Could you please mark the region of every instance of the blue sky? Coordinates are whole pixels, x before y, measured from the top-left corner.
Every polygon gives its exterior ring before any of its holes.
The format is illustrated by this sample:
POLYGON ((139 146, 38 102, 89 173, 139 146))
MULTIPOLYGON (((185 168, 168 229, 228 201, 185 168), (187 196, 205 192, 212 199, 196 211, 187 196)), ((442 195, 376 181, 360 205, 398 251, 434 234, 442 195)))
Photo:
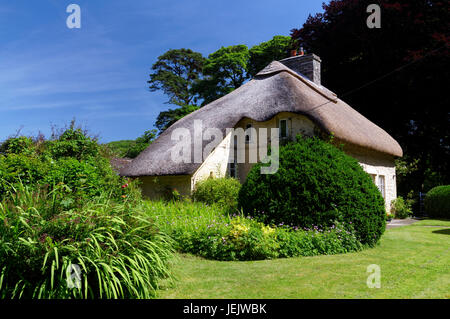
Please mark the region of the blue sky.
POLYGON ((148 91, 147 84, 151 66, 161 54, 170 49, 189 48, 206 56, 223 46, 245 44, 250 47, 270 39, 275 35, 288 35, 292 28, 302 26, 308 15, 321 11, 322 0, 295 1, 281 0, 238 1, 232 0, 189 0, 179 1, 145 0, 121 1, 41 0, 37 1, 21 0, 0 0, 0 142, 23 126, 21 134, 35 135, 39 130, 48 136, 52 124, 61 127, 75 117, 78 122, 100 137, 102 142, 124 139, 134 139, 152 127, 158 114, 171 106, 163 103, 168 99, 161 93, 148 91), (81 29, 69 29, 66 25, 66 7, 73 2, 81 7, 81 29))

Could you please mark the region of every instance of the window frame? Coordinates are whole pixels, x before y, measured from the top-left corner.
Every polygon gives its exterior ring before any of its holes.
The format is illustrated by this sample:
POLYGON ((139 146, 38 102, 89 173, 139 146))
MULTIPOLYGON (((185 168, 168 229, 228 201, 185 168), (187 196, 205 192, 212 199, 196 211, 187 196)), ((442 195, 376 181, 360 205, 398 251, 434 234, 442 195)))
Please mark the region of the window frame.
POLYGON ((289 125, 289 119, 287 118, 280 118, 278 122, 279 133, 280 139, 286 139, 290 138, 289 125), (284 121, 286 123, 285 128, 285 136, 283 136, 282 127, 281 123, 284 121))

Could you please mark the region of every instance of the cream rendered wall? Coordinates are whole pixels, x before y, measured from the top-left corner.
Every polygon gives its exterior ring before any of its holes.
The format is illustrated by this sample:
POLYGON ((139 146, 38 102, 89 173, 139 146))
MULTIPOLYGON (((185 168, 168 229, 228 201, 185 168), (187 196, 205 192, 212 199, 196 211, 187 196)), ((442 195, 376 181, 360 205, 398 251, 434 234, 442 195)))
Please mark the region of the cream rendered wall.
POLYGON ((191 175, 171 175, 169 176, 146 176, 138 177, 142 184, 140 185, 142 192, 143 196, 152 199, 159 199, 170 194, 174 190, 178 191, 182 196, 189 196, 191 193, 191 175))
POLYGON ((199 181, 205 179, 209 177, 222 177, 226 176, 228 168, 228 162, 230 150, 230 146, 232 133, 229 133, 215 148, 207 157, 202 164, 198 169, 193 175, 191 181, 191 187, 192 191, 195 187, 195 184, 199 181))
POLYGON ((385 184, 385 207, 387 212, 390 213, 390 207, 391 201, 397 197, 395 162, 395 158, 392 156, 373 151, 352 145, 346 145, 343 150, 349 155, 357 159, 360 164, 367 173, 371 175, 376 185, 378 184, 379 176, 384 176, 385 184))

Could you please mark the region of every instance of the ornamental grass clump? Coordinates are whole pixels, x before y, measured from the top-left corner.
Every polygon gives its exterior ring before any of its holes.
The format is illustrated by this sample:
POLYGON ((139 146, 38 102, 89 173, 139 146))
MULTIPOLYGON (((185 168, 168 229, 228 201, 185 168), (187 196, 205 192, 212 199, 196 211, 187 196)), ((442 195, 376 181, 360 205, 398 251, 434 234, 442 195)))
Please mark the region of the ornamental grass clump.
POLYGON ((66 210, 56 209, 57 188, 50 192, 43 190, 32 190, 26 186, 20 185, 0 202, 0 298, 151 298, 155 297, 159 281, 164 278, 170 279, 169 261, 173 253, 171 239, 160 232, 151 220, 144 215, 139 207, 126 202, 116 203, 106 196, 97 198, 76 209, 66 210))

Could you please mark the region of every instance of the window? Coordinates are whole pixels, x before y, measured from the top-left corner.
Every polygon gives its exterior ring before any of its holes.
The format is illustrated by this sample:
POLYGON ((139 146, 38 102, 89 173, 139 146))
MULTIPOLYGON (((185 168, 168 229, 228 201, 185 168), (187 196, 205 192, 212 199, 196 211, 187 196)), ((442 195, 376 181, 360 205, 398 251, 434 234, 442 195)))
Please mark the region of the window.
POLYGON ((381 193, 384 199, 385 197, 385 176, 381 175, 379 175, 378 178, 378 184, 377 186, 381 193))
POLYGON ((287 119, 281 119, 279 122, 279 127, 280 133, 279 131, 280 137, 281 138, 287 138, 289 136, 288 131, 288 124, 287 119))

